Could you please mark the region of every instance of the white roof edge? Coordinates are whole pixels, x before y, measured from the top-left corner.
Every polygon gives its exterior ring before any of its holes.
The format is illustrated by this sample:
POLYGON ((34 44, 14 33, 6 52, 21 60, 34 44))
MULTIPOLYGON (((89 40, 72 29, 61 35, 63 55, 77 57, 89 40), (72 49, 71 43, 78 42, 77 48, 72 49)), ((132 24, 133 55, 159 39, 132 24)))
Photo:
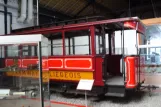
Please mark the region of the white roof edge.
POLYGON ((14 35, 4 36, 0 36, 0 45, 15 44, 24 44, 35 43, 42 42, 46 44, 48 43, 48 39, 41 34, 29 34, 27 35, 14 35))

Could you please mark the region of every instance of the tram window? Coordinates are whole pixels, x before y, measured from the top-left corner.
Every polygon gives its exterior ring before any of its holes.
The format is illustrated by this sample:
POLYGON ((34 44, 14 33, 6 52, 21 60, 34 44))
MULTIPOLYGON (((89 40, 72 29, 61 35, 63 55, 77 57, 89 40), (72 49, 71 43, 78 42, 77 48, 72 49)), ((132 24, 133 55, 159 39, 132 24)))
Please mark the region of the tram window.
POLYGON ((37 46, 31 46, 31 56, 37 56, 37 46))
POLYGON ((55 32, 50 34, 50 38, 51 42, 50 40, 50 46, 48 47, 52 47, 50 49, 52 50, 48 51, 52 54, 50 55, 63 55, 63 43, 62 32, 55 32))
MULTIPOLYGON (((22 50, 20 51, 22 51, 22 55, 23 57, 28 56, 28 57, 33 56, 37 56, 38 52, 38 50, 37 45, 24 45, 26 46, 22 46, 22 50)), ((49 49, 47 44, 43 44, 42 42, 42 49, 41 47, 42 52, 42 56, 47 56, 50 54, 48 53, 49 51, 48 52, 49 49)))
POLYGON ((65 34, 65 39, 66 37, 65 42, 66 55, 87 55, 91 54, 91 50, 90 45, 91 47, 90 42, 91 44, 90 40, 91 42, 90 38, 90 34, 89 30, 79 30, 75 31, 76 30, 72 31, 66 31, 65 34))
MULTIPOLYGON (((96 38, 95 36, 96 49, 96 53, 97 55, 101 54, 105 54, 106 50, 106 38, 105 34, 104 29, 103 27, 99 25, 99 26, 94 27, 96 28, 95 31, 96 38)), ((108 42, 107 43, 108 45, 108 42)))
POLYGON ((48 56, 51 56, 51 40, 49 40, 48 49, 48 56))
POLYGON ((63 55, 63 46, 62 39, 56 39, 52 40, 52 45, 53 51, 53 55, 63 55))
POLYGON ((102 43, 102 36, 98 35, 96 35, 96 54, 101 54, 103 52, 102 43))
POLYGON ((69 44, 70 41, 72 46, 72 44, 71 40, 73 39, 67 39, 66 37, 65 42, 65 47, 66 51, 65 49, 66 55, 73 54, 72 48, 73 47, 69 47, 70 42, 69 44), (70 52, 69 53, 69 48, 70 48, 70 52))
POLYGON ((17 56, 18 57, 19 50, 18 49, 18 45, 10 45, 12 46, 7 46, 7 52, 6 50, 7 54, 8 57, 13 57, 17 56))
POLYGON ((89 54, 89 49, 88 36, 83 36, 85 37, 76 37, 74 38, 75 42, 74 46, 75 44, 75 52, 76 56, 78 54, 89 54))
POLYGON ((49 39, 47 40, 49 41, 48 44, 43 44, 46 45, 42 47, 42 54, 46 56, 47 54, 48 56, 55 55, 63 55, 63 44, 62 40, 63 42, 62 37, 62 33, 60 32, 50 32, 52 33, 42 34, 49 39))
POLYGON ((22 56, 29 56, 29 46, 28 45, 24 45, 23 47, 22 45, 22 56))
POLYGON ((0 46, 0 58, 4 58, 4 46, 0 46))

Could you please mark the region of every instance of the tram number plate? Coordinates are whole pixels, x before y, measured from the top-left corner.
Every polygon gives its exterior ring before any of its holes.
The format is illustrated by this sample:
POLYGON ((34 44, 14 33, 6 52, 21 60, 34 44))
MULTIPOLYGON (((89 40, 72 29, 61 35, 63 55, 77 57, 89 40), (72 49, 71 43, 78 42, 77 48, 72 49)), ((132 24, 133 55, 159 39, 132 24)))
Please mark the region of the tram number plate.
POLYGON ((93 79, 93 72, 87 71, 79 71, 81 72, 75 71, 50 71, 50 79, 66 80, 73 80, 88 79, 93 79))

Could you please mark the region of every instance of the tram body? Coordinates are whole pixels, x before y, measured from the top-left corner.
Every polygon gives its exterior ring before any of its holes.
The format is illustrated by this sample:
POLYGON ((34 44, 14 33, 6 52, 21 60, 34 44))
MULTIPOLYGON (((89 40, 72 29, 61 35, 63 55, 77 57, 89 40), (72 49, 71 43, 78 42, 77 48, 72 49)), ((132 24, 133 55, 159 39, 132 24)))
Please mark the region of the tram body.
MULTIPOLYGON (((93 93, 98 95, 117 96, 122 97, 126 95, 127 90, 137 90, 141 85, 144 81, 144 79, 141 75, 140 66, 140 58, 138 50, 137 52, 137 47, 139 43, 138 39, 135 39, 136 43, 136 52, 130 55, 126 55, 125 51, 124 42, 126 41, 124 37, 124 30, 133 30, 136 34, 136 38, 138 38, 138 33, 144 36, 145 30, 144 26, 136 16, 132 18, 125 18, 105 20, 81 23, 46 27, 44 28, 30 28, 30 30, 21 29, 16 31, 12 33, 12 35, 35 34, 42 34, 48 38, 50 42, 49 50, 49 54, 48 58, 43 60, 43 70, 48 69, 50 73, 50 87, 57 91, 60 91, 64 93, 82 93, 76 90, 77 85, 80 79, 94 79, 94 85, 92 89, 89 93, 93 93), (116 54, 115 39, 115 31, 121 31, 120 39, 120 54, 116 54), (87 41, 86 44, 78 44, 78 48, 76 45, 79 41, 87 41), (81 38, 86 37, 86 40, 81 38)), ((28 53, 26 57, 20 59, 19 60, 17 56, 19 66, 23 68, 28 68, 28 64, 37 64, 37 48, 28 46, 28 51, 23 51, 28 53)), ((5 52, 5 57, 3 61, 1 59, 1 63, 4 63, 4 66, 11 66, 14 62, 13 58, 9 56, 5 52)), ((6 75, 11 76, 22 76, 23 78, 23 73, 7 72, 6 71, 6 75)), ((19 54, 18 56, 22 56, 23 52, 17 54, 19 54)), ((23 46, 19 46, 18 48, 23 48, 23 46)))

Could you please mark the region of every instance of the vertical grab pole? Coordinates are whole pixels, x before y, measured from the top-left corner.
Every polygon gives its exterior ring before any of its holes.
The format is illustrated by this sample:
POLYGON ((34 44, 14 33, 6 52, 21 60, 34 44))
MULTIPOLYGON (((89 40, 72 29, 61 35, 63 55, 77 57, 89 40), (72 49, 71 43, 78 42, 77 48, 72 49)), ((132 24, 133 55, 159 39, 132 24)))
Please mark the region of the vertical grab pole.
POLYGON ((90 33, 91 37, 91 49, 92 55, 93 57, 96 53, 96 52, 95 48, 96 50, 95 46, 96 48, 95 40, 95 26, 91 26, 90 28, 91 32, 91 35, 90 33))
POLYGON ((109 38, 108 37, 109 41, 109 55, 112 55, 112 45, 111 40, 112 36, 112 32, 110 32, 108 36, 109 38))
POLYGON ((89 48, 89 56, 91 53, 91 37, 89 32, 88 31, 88 36, 89 48))
MULTIPOLYGON (((125 80, 125 70, 124 57, 124 26, 123 26, 121 35, 122 45, 122 70, 124 77, 124 82, 125 80)), ((124 25, 124 24, 123 23, 123 25, 124 25)))
POLYGON ((87 93, 85 89, 85 97, 86 107, 88 106, 87 97, 87 93))
POLYGON ((66 50, 65 41, 65 31, 63 29, 62 33, 62 37, 63 49, 63 56, 67 55, 66 54, 66 50))
POLYGON ((138 62, 137 60, 138 65, 137 63, 137 70, 138 76, 137 74, 138 78, 138 81, 140 84, 140 51, 138 47, 138 38, 137 33, 138 27, 138 23, 137 21, 136 28, 136 44, 137 56, 139 55, 138 61, 139 60, 138 62), (139 72, 138 73, 138 71, 139 71, 139 72))
POLYGON ((41 107, 44 107, 44 99, 43 90, 42 77, 42 53, 41 46, 41 42, 38 42, 38 53, 39 51, 38 55, 39 54, 38 58, 39 62, 39 78, 40 92, 40 102, 41 100, 40 104, 41 102, 41 107))
POLYGON ((102 38, 103 50, 103 54, 106 55, 106 42, 105 31, 105 27, 104 26, 106 25, 103 25, 102 28, 102 38))

